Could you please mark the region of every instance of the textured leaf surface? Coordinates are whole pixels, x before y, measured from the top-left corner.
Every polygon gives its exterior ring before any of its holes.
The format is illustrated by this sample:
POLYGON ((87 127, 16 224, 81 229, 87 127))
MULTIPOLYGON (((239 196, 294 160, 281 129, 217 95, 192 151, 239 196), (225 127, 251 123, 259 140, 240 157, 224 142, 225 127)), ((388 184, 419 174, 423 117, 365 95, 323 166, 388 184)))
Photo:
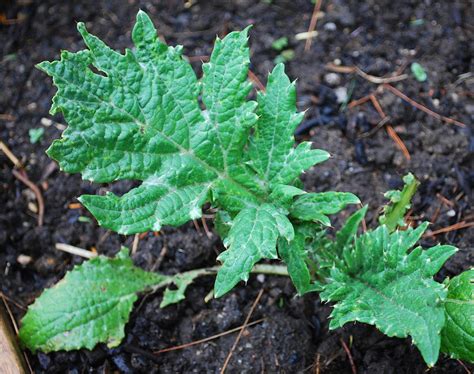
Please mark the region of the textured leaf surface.
POLYGON ((386 225, 391 233, 393 231, 399 226, 404 226, 404 217, 411 205, 411 200, 419 185, 418 180, 410 173, 403 177, 404 186, 402 190, 392 190, 385 193, 385 197, 391 201, 384 208, 383 213, 379 218, 380 225, 386 225))
POLYGON ((312 221, 319 222, 327 226, 330 226, 330 221, 327 215, 336 214, 350 204, 357 204, 361 202, 356 196, 351 193, 337 192, 324 192, 320 193, 309 193, 298 197, 289 210, 292 217, 305 221, 312 221))
POLYGON ((314 283, 312 275, 308 266, 308 257, 306 241, 308 239, 313 239, 314 229, 306 226, 297 226, 294 239, 289 241, 280 238, 279 242, 278 251, 282 259, 287 265, 289 275, 298 292, 299 296, 309 292, 319 290, 319 286, 314 283))
POLYGON ((322 299, 337 302, 331 315, 330 328, 337 328, 352 320, 374 325, 388 336, 402 337, 411 336, 413 343, 417 346, 426 362, 432 366, 437 360, 440 347, 440 333, 445 321, 443 303, 447 292, 444 286, 434 281, 432 277, 457 249, 450 246, 436 246, 423 251, 420 247, 408 252, 416 243, 426 229, 426 223, 415 230, 410 228, 405 231, 397 231, 390 234, 386 226, 382 226, 357 238, 354 246, 348 246, 343 249, 343 263, 331 270, 329 282, 321 294, 322 299))
POLYGON ((228 235, 224 243, 228 249, 220 254, 218 258, 223 264, 216 277, 215 290, 215 297, 219 297, 230 290, 241 280, 247 281, 251 270, 256 262, 264 258, 274 259, 278 258, 276 246, 279 237, 285 238, 288 242, 294 238, 294 230, 292 224, 288 219, 279 209, 272 205, 268 204, 264 204, 258 207, 247 208, 243 210, 236 216, 228 235))
POLYGON ((77 266, 71 271, 57 284, 43 293, 29 309, 23 320, 19 335, 23 344, 33 351, 40 350, 44 352, 85 348, 91 349, 98 343, 106 343, 111 347, 118 345, 124 336, 124 328, 134 303, 137 298, 137 293, 142 291, 165 280, 166 276, 146 272, 134 266, 128 255, 128 250, 124 249, 113 259, 100 256, 77 266))
POLYGON ((329 153, 319 150, 312 150, 309 143, 305 142, 294 148, 294 131, 305 114, 296 112, 296 91, 295 84, 290 82, 284 71, 284 64, 277 64, 269 76, 266 92, 258 94, 258 107, 257 112, 259 117, 249 151, 252 166, 263 180, 270 184, 290 184, 306 169, 329 158, 329 153))
MULTIPOLYGON (((58 91, 53 100, 52 113, 62 112, 69 125, 60 139, 55 141, 47 153, 59 162, 61 169, 70 173, 81 173, 83 178, 100 183, 108 183, 118 180, 136 180, 140 184, 120 197, 110 192, 102 196, 84 195, 79 198, 103 226, 123 234, 158 230, 164 225, 178 226, 202 215, 202 205, 209 203, 220 211, 217 226, 222 234, 227 236, 228 249, 221 257, 224 264, 218 275, 219 295, 242 279, 246 279, 251 266, 259 259, 277 257, 276 243, 279 236, 291 237, 294 229, 287 217, 289 208, 295 201, 300 201, 294 208, 296 219, 303 202, 296 197, 305 193, 296 187, 300 173, 330 156, 326 151, 312 149, 310 143, 304 142, 295 147, 293 133, 304 116, 296 110, 296 88, 286 75, 282 64, 277 65, 269 76, 266 93, 258 93, 257 102, 246 99, 252 87, 247 78, 249 65, 248 28, 240 32, 231 32, 222 40, 218 38, 208 63, 203 64, 203 79, 199 83, 190 65, 181 55, 181 47, 169 47, 160 41, 149 17, 140 10, 132 34, 134 48, 122 54, 111 49, 99 39, 88 32, 82 22, 77 25, 88 49, 74 53, 63 52, 59 61, 41 63, 37 66, 52 77, 58 91), (243 221, 262 217, 270 223, 268 228, 257 221, 252 229, 243 221)), ((326 214, 334 214, 355 198, 343 202, 342 194, 331 196, 338 201, 317 201, 315 196, 304 213, 309 219, 330 225, 326 214), (307 212, 313 208, 313 216, 307 212)), ((166 293, 170 300, 181 297, 179 291, 166 293)))
POLYGON ((474 269, 466 271, 450 280, 448 284, 448 294, 445 303, 445 310, 446 322, 442 332, 442 351, 450 355, 451 357, 474 362, 474 269))

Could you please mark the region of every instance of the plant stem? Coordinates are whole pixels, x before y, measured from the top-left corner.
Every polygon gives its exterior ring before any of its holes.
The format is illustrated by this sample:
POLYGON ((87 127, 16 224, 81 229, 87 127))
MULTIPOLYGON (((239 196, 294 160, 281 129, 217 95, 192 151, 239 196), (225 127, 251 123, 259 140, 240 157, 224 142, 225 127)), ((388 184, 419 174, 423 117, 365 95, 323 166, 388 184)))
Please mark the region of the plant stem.
MULTIPOLYGON (((168 277, 164 280, 160 279, 160 282, 154 287, 154 291, 167 286, 173 283, 175 283, 175 279, 180 277, 185 278, 190 277, 194 279, 198 277, 210 275, 215 275, 221 266, 215 266, 213 267, 197 269, 181 273, 176 274, 168 277)), ((257 264, 251 271, 251 273, 258 274, 263 274, 281 276, 289 276, 286 265, 257 264)))

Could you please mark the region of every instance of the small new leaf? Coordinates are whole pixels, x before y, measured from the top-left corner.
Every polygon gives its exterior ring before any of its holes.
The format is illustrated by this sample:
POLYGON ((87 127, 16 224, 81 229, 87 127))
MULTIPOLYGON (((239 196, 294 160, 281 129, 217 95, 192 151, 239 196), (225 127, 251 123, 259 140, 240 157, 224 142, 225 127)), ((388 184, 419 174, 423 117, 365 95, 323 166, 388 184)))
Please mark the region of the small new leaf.
POLYGON ((160 304, 160 308, 163 308, 169 305, 177 303, 185 299, 185 292, 187 288, 197 277, 202 275, 206 273, 206 271, 200 270, 195 270, 175 275, 169 278, 174 284, 177 288, 172 290, 169 286, 164 290, 163 298, 160 304))
POLYGON ((444 286, 434 281, 432 277, 441 267, 448 258, 455 253, 456 249, 450 246, 437 246, 423 251, 420 246, 409 252, 427 228, 425 224, 415 230, 411 229, 389 233, 387 226, 382 226, 357 238, 354 245, 345 247, 342 254, 343 262, 331 270, 328 282, 321 294, 321 299, 336 302, 331 318, 330 328, 338 328, 351 321, 356 321, 374 325, 388 336, 404 337, 411 336, 413 343, 417 346, 428 365, 434 365, 438 358, 440 346, 440 333, 445 321, 443 303, 447 292, 444 286))
POLYGON ((220 254, 218 258, 223 264, 217 275, 214 292, 216 297, 220 297, 231 289, 241 280, 247 281, 254 264, 264 258, 274 259, 278 258, 276 246, 277 240, 281 237, 288 241, 292 240, 294 236, 294 230, 292 224, 281 210, 270 204, 264 204, 258 207, 253 207, 244 209, 236 216, 228 235, 224 243, 228 249, 220 254))
POLYGON ((398 227, 404 225, 404 217, 411 205, 411 200, 419 185, 418 180, 410 173, 403 177, 404 186, 401 191, 393 190, 386 192, 384 196, 391 201, 385 206, 382 214, 379 218, 380 225, 386 225, 390 232, 393 232, 398 227))
POLYGON ((444 304, 445 310, 446 322, 442 331, 441 350, 454 358, 474 362, 474 269, 471 269, 448 281, 448 294, 444 304))
POLYGON ((45 352, 86 348, 91 349, 98 343, 106 343, 110 347, 117 346, 124 336, 124 328, 134 303, 137 299, 137 294, 165 280, 166 276, 146 272, 134 266, 128 255, 128 249, 123 249, 114 259, 100 256, 77 266, 53 287, 47 290, 31 305, 22 321, 19 337, 24 345, 34 352, 38 350, 45 352))
POLYGON ((330 219, 326 216, 337 213, 350 204, 357 204, 361 202, 357 197, 351 193, 339 192, 323 192, 321 193, 309 193, 299 196, 295 201, 290 208, 290 215, 295 218, 305 221, 312 221, 321 223, 326 226, 330 226, 330 219))

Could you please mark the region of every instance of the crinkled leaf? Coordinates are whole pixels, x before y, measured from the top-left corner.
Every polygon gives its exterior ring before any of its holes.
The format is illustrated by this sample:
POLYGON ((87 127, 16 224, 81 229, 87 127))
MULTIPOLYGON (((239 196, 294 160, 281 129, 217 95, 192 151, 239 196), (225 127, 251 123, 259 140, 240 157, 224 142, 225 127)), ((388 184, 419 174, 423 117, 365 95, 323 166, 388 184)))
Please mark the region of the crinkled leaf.
MULTIPOLYGON (((218 275, 219 295, 241 279, 246 279, 251 266, 261 258, 276 258, 278 236, 291 237, 294 229, 286 216, 295 196, 303 192, 294 186, 301 184, 298 177, 302 171, 329 158, 328 152, 311 149, 311 144, 306 142, 294 147, 293 132, 304 116, 296 111, 296 89, 284 72, 284 65, 277 65, 269 77, 267 91, 258 95, 258 103, 246 99, 252 87, 247 78, 249 65, 248 28, 240 32, 231 32, 223 39, 217 39, 209 62, 203 65, 203 79, 199 84, 190 64, 181 55, 181 47, 169 47, 160 41, 150 18, 140 10, 132 34, 134 49, 119 53, 88 32, 81 22, 78 27, 88 49, 74 53, 62 52, 60 61, 42 62, 38 67, 52 77, 58 91, 53 100, 52 113, 62 112, 69 125, 61 139, 54 142, 48 151, 49 155, 58 161, 62 170, 72 173, 81 173, 83 178, 100 183, 107 183, 119 180, 133 180, 141 183, 121 197, 109 192, 103 196, 85 195, 79 199, 92 213, 101 225, 123 234, 128 234, 160 229, 164 225, 177 226, 201 216, 203 204, 210 203, 223 212, 219 216, 223 235, 233 223, 226 242, 229 249, 220 257, 225 263, 218 275), (269 228, 258 222, 252 229, 245 225, 261 215, 271 223, 269 228), (238 256, 250 255, 246 261, 238 256)), ((345 206, 339 201, 339 209, 318 207, 320 214, 331 214, 345 206)), ((319 219, 329 224, 326 216, 319 219)))
POLYGON ((259 116, 249 149, 250 160, 249 164, 255 169, 262 180, 269 184, 290 184, 305 170, 313 165, 329 159, 329 154, 324 151, 311 149, 310 143, 304 142, 294 149, 294 140, 293 133, 305 114, 296 112, 296 93, 295 84, 290 82, 284 71, 284 64, 277 64, 269 77, 266 92, 258 94, 258 107, 257 112, 259 116))
POLYGON ((417 248, 409 252, 426 229, 427 225, 423 225, 415 230, 410 228, 405 231, 400 231, 390 234, 386 226, 382 226, 357 238, 354 246, 345 247, 343 251, 343 264, 331 269, 329 281, 321 295, 322 299, 336 302, 331 318, 330 328, 337 328, 352 320, 374 325, 388 336, 402 337, 411 336, 413 343, 417 346, 426 362, 432 366, 437 360, 440 347, 440 333, 445 321, 443 303, 447 293, 444 286, 434 281, 432 277, 457 249, 450 246, 438 246, 425 250, 417 248))
POLYGON ((144 271, 134 266, 128 255, 128 250, 123 249, 114 259, 99 256, 76 267, 71 271, 58 283, 53 287, 45 291, 29 308, 27 313, 23 319, 19 335, 22 343, 32 351, 40 350, 46 352, 61 350, 72 350, 82 348, 92 349, 97 343, 106 343, 111 347, 117 346, 124 336, 124 328, 138 293, 165 280, 166 276, 144 271))
POLYGON ((303 190, 294 186, 288 185, 283 185, 279 184, 274 187, 272 192, 270 196, 271 201, 277 203, 286 208, 290 207, 293 201, 295 196, 306 194, 306 191, 303 190))
POLYGON ((384 208, 383 213, 379 218, 380 225, 386 225, 391 233, 393 231, 399 226, 403 226, 405 213, 407 212, 411 205, 411 200, 419 185, 418 180, 410 173, 403 177, 404 186, 401 191, 395 190, 387 191, 384 196, 391 201, 384 208))
POLYGON ((290 241, 280 238, 278 246, 278 252, 282 259, 287 265, 289 275, 298 292, 299 295, 318 290, 320 289, 313 281, 311 273, 307 263, 308 257, 306 246, 306 239, 308 238, 308 234, 312 235, 312 231, 305 230, 305 227, 298 226, 296 230, 294 239, 290 241))
POLYGON ((290 215, 295 218, 305 221, 310 221, 319 222, 327 226, 330 226, 330 221, 327 215, 336 214, 350 204, 357 204, 361 202, 354 194, 342 192, 324 192, 320 193, 309 193, 299 196, 295 201, 290 208, 290 215))
POLYGON ((247 281, 251 270, 256 262, 264 258, 273 259, 278 258, 276 246, 279 237, 285 238, 285 240, 292 240, 294 236, 293 226, 286 216, 281 210, 270 204, 264 204, 259 206, 244 209, 235 217, 228 235, 224 243, 227 249, 219 255, 218 259, 223 263, 217 274, 215 286, 215 297, 220 297, 231 289, 241 280, 247 281))
POLYGON ((442 331, 441 344, 441 350, 454 358, 470 361, 474 363, 474 269, 470 269, 455 277, 448 282, 448 294, 444 304, 445 310, 446 322, 442 331))

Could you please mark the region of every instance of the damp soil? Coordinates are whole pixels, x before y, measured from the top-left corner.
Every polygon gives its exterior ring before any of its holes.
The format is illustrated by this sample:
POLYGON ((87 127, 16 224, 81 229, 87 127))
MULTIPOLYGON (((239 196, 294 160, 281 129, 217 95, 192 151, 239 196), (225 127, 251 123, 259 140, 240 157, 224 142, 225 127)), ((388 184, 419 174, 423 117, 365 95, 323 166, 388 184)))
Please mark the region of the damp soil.
MULTIPOLYGON (((324 0, 315 38, 309 51, 304 53, 304 41, 295 40, 295 34, 307 31, 313 7, 311 0, 229 1, 3 1, 0 10, 0 83, 0 137, 23 163, 30 179, 40 186, 45 202, 44 226, 37 227, 36 200, 30 191, 12 175, 12 163, 0 152, 0 288, 8 298, 16 319, 20 320, 27 305, 83 259, 55 250, 54 243, 62 242, 113 256, 123 244, 131 246, 133 238, 102 230, 82 207, 77 208, 77 197, 84 193, 127 192, 132 184, 95 185, 81 180, 79 176, 60 173, 44 151, 65 127, 64 118, 47 114, 54 91, 50 79, 33 67, 39 61, 57 59, 61 49, 78 50, 84 47, 75 28, 76 21, 85 21, 90 30, 118 50, 131 46, 130 37, 134 16, 139 8, 149 12, 167 43, 183 45, 186 56, 208 56, 215 37, 254 24, 251 34, 252 71, 264 82, 279 53, 272 48, 272 41, 285 36, 295 57, 286 64, 291 79, 298 79, 298 107, 307 111, 303 128, 299 128, 297 140, 310 140, 333 155, 329 161, 310 170, 302 178, 307 191, 339 190, 355 192, 370 209, 367 224, 374 227, 374 217, 383 202, 383 191, 400 187, 402 175, 411 170, 422 182, 410 214, 414 222, 432 221, 431 231, 460 222, 473 220, 474 143, 473 60, 474 4, 468 1, 324 0), (329 63, 356 65, 368 73, 379 77, 397 71, 409 77, 393 86, 433 110, 467 124, 465 128, 442 122, 414 108, 386 90, 376 94, 393 127, 406 146, 412 159, 407 160, 383 127, 377 130, 380 118, 369 102, 349 109, 345 103, 373 92, 378 87, 358 76, 332 73, 324 67, 329 63), (429 80, 420 83, 410 75, 410 64, 416 61, 425 67, 429 80), (44 128, 44 135, 38 143, 31 145, 28 133, 30 128, 44 128)), ((342 343, 348 345, 357 373, 423 373, 428 369, 410 339, 388 338, 369 325, 351 324, 334 331, 328 331, 329 305, 322 304, 316 293, 297 298, 289 279, 270 276, 251 277, 247 285, 241 285, 221 299, 204 302, 214 280, 205 277, 196 281, 181 304, 159 309, 161 292, 139 298, 126 329, 126 339, 116 350, 101 345, 90 351, 27 354, 36 373, 137 373, 218 372, 237 336, 233 334, 182 350, 153 356, 152 352, 216 334, 241 325, 261 288, 264 292, 251 320, 265 319, 244 332, 228 366, 228 373, 283 372, 352 373, 353 369, 342 343)), ((212 265, 223 246, 214 232, 210 237, 189 223, 180 228, 166 228, 157 235, 150 232, 141 238, 134 260, 140 267, 171 273, 212 265)), ((474 266, 473 229, 467 228, 424 239, 423 244, 450 243, 461 249, 439 272, 439 280, 474 266)), ((473 367, 442 356, 430 373, 464 373, 473 367)), ((197 74, 201 74, 200 62, 192 62, 197 74)), ((335 227, 345 216, 337 217, 335 227)))

